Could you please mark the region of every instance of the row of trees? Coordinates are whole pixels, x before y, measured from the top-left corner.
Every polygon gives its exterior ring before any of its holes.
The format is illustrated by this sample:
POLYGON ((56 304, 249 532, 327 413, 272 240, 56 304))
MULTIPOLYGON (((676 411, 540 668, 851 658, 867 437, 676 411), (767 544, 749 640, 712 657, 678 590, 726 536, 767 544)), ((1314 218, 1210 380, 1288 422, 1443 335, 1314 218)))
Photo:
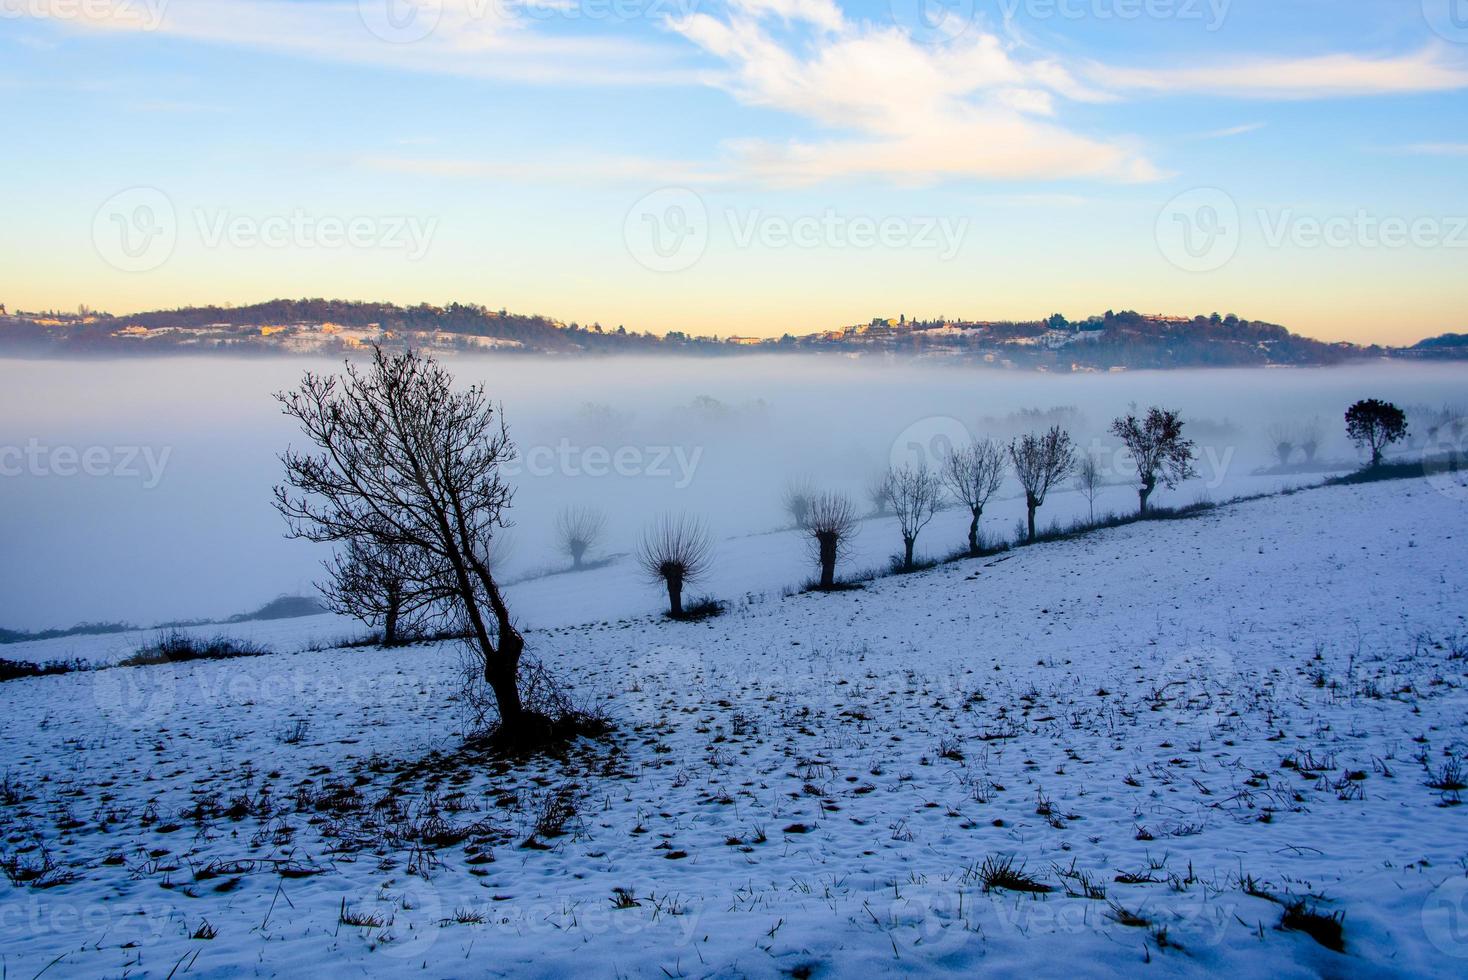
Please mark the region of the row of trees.
MULTIPOLYGON (((934 469, 922 464, 892 467, 868 486, 875 515, 894 514, 902 541, 901 568, 914 569, 916 540, 944 504, 947 494, 970 515, 966 547, 970 556, 982 553, 981 521, 985 510, 1012 471, 1025 497, 1027 541, 1037 538, 1036 514, 1052 491, 1074 473, 1077 486, 1093 505, 1102 483, 1099 465, 1092 456, 1078 462, 1074 439, 1057 424, 1041 432, 1027 434, 1005 445, 988 437, 950 450, 934 469)), ((1154 407, 1144 415, 1129 414, 1114 420, 1111 430, 1126 447, 1136 464, 1140 513, 1146 514, 1151 496, 1159 485, 1171 487, 1194 474, 1194 443, 1183 436, 1183 422, 1177 412, 1154 407)), ((847 497, 798 486, 787 488, 784 503, 796 526, 810 537, 821 569, 820 588, 834 587, 834 564, 844 552, 843 543, 855 528, 855 507, 847 497)))
MULTIPOLYGON (((499 736, 515 745, 547 738, 558 722, 523 704, 518 678, 525 644, 505 600, 495 567, 513 494, 501 471, 516 455, 500 407, 490 402, 482 385, 454 391, 452 377, 430 357, 376 350, 366 369, 349 363, 342 377, 307 373, 297 389, 276 395, 284 413, 298 422, 311 445, 308 450, 287 449, 281 456, 286 480, 273 494, 290 536, 337 545, 324 593, 339 609, 384 623, 386 640, 436 624, 468 638, 499 710, 499 736)), ((936 471, 920 465, 892 468, 874 496, 895 514, 903 542, 902 565, 913 568, 916 540, 940 507, 945 488, 970 511, 969 552, 979 552, 982 513, 1011 468, 1025 494, 1029 541, 1036 538, 1035 514, 1051 490, 1077 469, 1075 443, 1058 424, 1003 445, 984 439, 950 452, 936 471)), ((1158 485, 1172 486, 1193 473, 1193 447, 1176 412, 1154 407, 1143 416, 1128 413, 1111 425, 1136 462, 1141 513, 1158 485)), ((685 516, 661 518, 645 532, 637 554, 643 571, 666 587, 671 615, 684 615, 683 589, 709 569, 713 539, 701 520, 685 516)), ((820 586, 836 587, 836 567, 857 524, 855 509, 847 497, 816 492, 790 502, 821 569, 820 586)), ((1406 436, 1405 416, 1396 406, 1370 399, 1353 405, 1346 415, 1348 433, 1379 462, 1386 446, 1406 436)), ((574 568, 580 568, 605 527, 604 516, 588 508, 564 511, 556 527, 574 568)), ((1079 484, 1095 493, 1099 474, 1082 463, 1079 484)))

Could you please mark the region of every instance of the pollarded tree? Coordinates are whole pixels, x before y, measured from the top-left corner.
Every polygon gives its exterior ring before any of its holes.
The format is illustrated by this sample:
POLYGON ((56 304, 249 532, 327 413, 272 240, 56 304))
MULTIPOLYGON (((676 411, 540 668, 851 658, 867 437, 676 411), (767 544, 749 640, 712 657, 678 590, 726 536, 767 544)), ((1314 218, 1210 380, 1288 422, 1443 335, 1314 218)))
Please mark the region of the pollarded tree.
POLYGON ((1300 425, 1299 433, 1300 446, 1304 454, 1307 465, 1314 463, 1319 450, 1323 427, 1319 417, 1313 417, 1300 425))
POLYGON ((555 528, 561 552, 571 559, 573 570, 582 570, 586 554, 600 543, 606 524, 606 516, 602 511, 589 507, 568 507, 558 512, 555 528))
POLYGON ((331 543, 361 542, 370 548, 401 548, 411 557, 415 588, 443 585, 454 615, 466 628, 499 711, 501 736, 512 742, 533 736, 543 722, 523 709, 517 680, 524 641, 513 620, 491 566, 492 537, 504 524, 512 493, 500 469, 516 455, 500 410, 489 402, 481 385, 455 391, 451 375, 431 358, 410 351, 390 355, 375 347, 370 365, 363 370, 348 362, 345 376, 306 374, 298 389, 276 395, 285 414, 297 420, 317 452, 286 451, 282 456, 287 485, 275 488, 275 506, 286 519, 290 536, 331 543))
POLYGON ((782 494, 782 505, 790 517, 795 528, 802 530, 807 528, 812 499, 815 493, 804 480, 793 480, 788 482, 782 494))
POLYGON ((1138 488, 1140 513, 1146 514, 1149 499, 1160 482, 1171 490, 1181 481, 1197 474, 1193 466, 1195 444, 1182 435, 1184 423, 1176 411, 1152 407, 1142 419, 1131 413, 1112 422, 1111 430, 1123 443, 1133 458, 1140 484, 1138 488))
POLYGON ((1267 431, 1267 437, 1278 461, 1280 467, 1288 466, 1295 448, 1295 434, 1293 428, 1283 423, 1276 423, 1271 425, 1267 431))
POLYGON ((812 549, 821 569, 820 589, 829 590, 835 587, 835 570, 838 560, 846 553, 849 538, 856 528, 855 509, 848 497, 840 494, 827 492, 812 497, 806 530, 812 545, 812 549))
POLYGON ((669 615, 676 619, 684 616, 682 597, 684 587, 699 579, 707 572, 712 556, 712 538, 703 522, 694 517, 664 515, 645 530, 638 554, 640 565, 652 580, 665 584, 669 600, 669 615))
POLYGON ((969 554, 975 557, 980 553, 979 527, 984 508, 1001 486, 1006 473, 1008 462, 1004 447, 994 440, 986 438, 953 450, 944 458, 941 475, 944 482, 955 498, 967 507, 971 515, 968 536, 969 554))
POLYGON ((933 518, 941 501, 942 485, 940 478, 924 464, 895 467, 889 473, 889 498, 898 523, 904 546, 902 568, 909 571, 914 568, 914 548, 919 533, 933 518))
POLYGON ((1036 511, 1044 502, 1050 490, 1062 481, 1075 466, 1075 448, 1070 435, 1057 424, 1042 434, 1029 433, 1011 443, 1009 451, 1016 475, 1025 492, 1027 511, 1028 541, 1034 542, 1036 538, 1036 511))
POLYGON ((1408 427, 1405 414, 1397 405, 1377 399, 1364 399, 1353 404, 1345 415, 1348 434, 1359 448, 1368 449, 1371 455, 1370 467, 1380 465, 1385 447, 1406 438, 1408 427))

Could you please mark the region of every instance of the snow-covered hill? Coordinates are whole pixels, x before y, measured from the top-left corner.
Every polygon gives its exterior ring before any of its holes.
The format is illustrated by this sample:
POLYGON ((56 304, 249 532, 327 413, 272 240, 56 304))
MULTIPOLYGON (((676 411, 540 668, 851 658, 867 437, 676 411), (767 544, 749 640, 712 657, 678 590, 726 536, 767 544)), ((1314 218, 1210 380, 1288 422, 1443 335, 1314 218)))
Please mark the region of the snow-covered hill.
MULTIPOLYGON (((767 587, 701 625, 614 617, 583 626, 545 615, 547 579, 518 589, 532 651, 617 722, 614 738, 518 767, 462 752, 455 647, 302 651, 234 661, 106 670, 5 683, 0 832, 11 884, 0 884, 0 948, 7 976, 295 975, 314 970, 468 977, 495 973, 804 976, 990 969, 1095 976, 1150 969, 1179 973, 1225 969, 1254 975, 1457 974, 1468 959, 1468 824, 1457 801, 1468 694, 1464 504, 1418 480, 1308 491, 1228 506, 1188 521, 1139 524, 870 584, 862 592, 784 597, 767 587), (1343 953, 1282 925, 1287 909, 1343 918, 1343 953)), ((278 651, 297 650, 347 624, 306 621, 261 625, 278 651)), ((763 580, 799 573, 799 555, 763 580)))

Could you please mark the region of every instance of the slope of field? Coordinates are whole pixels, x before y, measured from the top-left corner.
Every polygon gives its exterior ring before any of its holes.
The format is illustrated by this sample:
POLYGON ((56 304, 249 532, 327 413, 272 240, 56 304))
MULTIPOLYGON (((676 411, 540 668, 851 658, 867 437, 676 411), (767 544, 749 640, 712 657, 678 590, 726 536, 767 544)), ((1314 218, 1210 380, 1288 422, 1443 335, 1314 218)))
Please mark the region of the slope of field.
POLYGON ((827 595, 754 596, 701 625, 642 618, 530 631, 530 649, 617 723, 613 738, 514 767, 463 749, 457 649, 339 650, 46 677, 5 683, 0 828, 7 883, 0 883, 0 952, 7 976, 296 975, 313 969, 442 977, 523 974, 814 976, 985 969, 1103 975, 1148 968, 1177 974, 1224 969, 1268 976, 1458 974, 1468 956, 1460 917, 1468 900, 1468 816, 1460 805, 1468 667, 1464 504, 1419 481, 1314 490, 1230 506, 1187 521, 1133 525, 827 595))

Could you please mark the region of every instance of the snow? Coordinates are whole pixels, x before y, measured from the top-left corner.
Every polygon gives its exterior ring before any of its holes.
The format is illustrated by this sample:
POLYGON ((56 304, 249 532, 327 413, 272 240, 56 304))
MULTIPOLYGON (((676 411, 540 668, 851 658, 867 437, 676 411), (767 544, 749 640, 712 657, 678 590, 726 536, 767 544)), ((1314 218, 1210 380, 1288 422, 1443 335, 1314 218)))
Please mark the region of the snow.
MULTIPOLYGON (((0 884, 0 957, 13 976, 295 975, 313 971, 430 975, 848 975, 986 970, 1100 976, 1145 969, 1272 976, 1461 974, 1468 952, 1459 919, 1468 891, 1465 810, 1429 783, 1465 746, 1463 502, 1418 480, 1304 491, 1226 506, 1189 520, 1138 524, 870 583, 862 592, 780 596, 809 570, 789 533, 724 541, 713 591, 735 602, 726 616, 692 625, 625 613, 656 601, 625 565, 522 583, 512 591, 532 651, 616 721, 614 738, 513 767, 461 751, 465 711, 453 697, 461 652, 454 646, 303 651, 344 625, 329 618, 239 626, 283 652, 250 660, 108 670, 4 683, 3 855, 35 865, 41 844, 70 880, 47 887, 0 884), (1262 892, 1344 914, 1344 954, 1279 926, 1282 905, 1245 891, 1262 892), (985 891, 978 869, 1007 856, 1054 892, 985 891), (575 802, 561 836, 534 833, 537 820, 559 798, 575 802), (416 844, 435 814, 467 836, 440 849, 416 844), (1104 900, 1069 896, 1059 871, 1074 868, 1105 889, 1104 900), (189 938, 206 921, 216 938, 189 938)), ((123 647, 115 637, 34 644, 104 660, 123 647)), ((934 554, 961 540, 962 515, 949 511, 924 533, 934 554)), ((869 522, 858 564, 893 550, 884 523, 869 522)))

